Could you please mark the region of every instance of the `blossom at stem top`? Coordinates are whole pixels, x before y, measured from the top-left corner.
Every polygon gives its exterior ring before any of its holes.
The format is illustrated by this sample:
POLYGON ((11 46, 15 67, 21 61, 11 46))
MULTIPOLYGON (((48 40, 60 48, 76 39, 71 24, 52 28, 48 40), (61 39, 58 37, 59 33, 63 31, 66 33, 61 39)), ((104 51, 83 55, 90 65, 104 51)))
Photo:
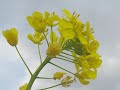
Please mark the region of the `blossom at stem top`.
POLYGON ((46 24, 47 26, 45 18, 43 16, 40 12, 36 11, 31 15, 33 16, 27 16, 28 24, 29 22, 30 26, 34 28, 34 30, 40 33, 47 31, 46 30, 46 24))
POLYGON ((59 40, 58 37, 57 37, 55 32, 51 32, 50 38, 51 40, 50 46, 48 48, 46 54, 50 57, 56 57, 56 55, 59 55, 62 51, 62 43, 61 45, 62 40, 61 42, 62 37, 61 36, 59 40))
POLYGON ((61 20, 59 22, 59 26, 58 30, 60 33, 64 38, 66 40, 77 38, 78 38, 81 43, 85 45, 89 44, 90 41, 95 39, 94 38, 94 37, 92 33, 93 33, 91 27, 90 28, 90 23, 88 22, 85 23, 87 24, 83 24, 78 18, 80 15, 75 13, 75 11, 72 15, 68 10, 64 9, 63 12, 65 14, 66 18, 59 19, 61 20))
POLYGON ((51 27, 55 26, 59 23, 59 19, 61 19, 54 13, 56 12, 54 12, 50 14, 50 13, 46 11, 45 13, 44 13, 47 24, 47 26, 51 26, 51 27))
POLYGON ((8 43, 12 46, 16 46, 18 43, 18 32, 16 28, 12 28, 8 30, 2 32, 3 35, 6 39, 8 43))

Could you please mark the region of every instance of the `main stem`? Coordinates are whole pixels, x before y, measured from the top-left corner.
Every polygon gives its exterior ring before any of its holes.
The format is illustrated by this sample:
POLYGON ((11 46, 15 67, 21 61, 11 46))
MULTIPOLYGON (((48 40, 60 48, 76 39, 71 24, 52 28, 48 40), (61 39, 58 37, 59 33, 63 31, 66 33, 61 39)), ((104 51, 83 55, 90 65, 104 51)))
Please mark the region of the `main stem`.
POLYGON ((33 84, 39 73, 42 69, 51 59, 52 58, 47 57, 46 58, 43 63, 39 66, 33 75, 32 75, 27 87, 27 90, 31 90, 31 88, 33 84))

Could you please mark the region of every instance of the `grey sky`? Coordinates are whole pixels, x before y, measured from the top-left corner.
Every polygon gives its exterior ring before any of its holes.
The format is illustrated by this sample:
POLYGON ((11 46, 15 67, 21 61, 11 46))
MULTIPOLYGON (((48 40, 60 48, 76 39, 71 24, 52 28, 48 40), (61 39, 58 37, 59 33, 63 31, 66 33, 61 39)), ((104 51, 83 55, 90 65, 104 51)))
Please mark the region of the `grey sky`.
MULTIPOLYGON (((79 84, 79 82, 76 84, 71 85, 71 87, 67 88, 58 87, 50 90, 105 90, 120 90, 120 70, 119 72, 120 66, 120 34, 120 4, 120 0, 1 0, 0 5, 0 84, 1 90, 18 90, 19 85, 21 85, 29 80, 29 75, 22 62, 16 52, 14 48, 7 44, 5 40, 2 35, 2 30, 7 29, 10 27, 14 27, 18 28, 19 34, 19 43, 18 47, 20 50, 23 56, 27 61, 28 65, 29 65, 31 70, 34 71, 38 64, 39 60, 38 61, 37 48, 32 43, 28 41, 26 37, 28 33, 33 32, 33 30, 28 24, 26 20, 26 16, 31 15, 34 11, 38 11, 43 12, 47 10, 48 11, 54 11, 61 15, 62 9, 67 9, 71 11, 75 11, 80 14, 80 18, 83 22, 90 21, 94 29, 96 38, 99 40, 101 45, 99 51, 102 57, 103 63, 101 67, 98 71, 98 75, 96 79, 97 80, 91 81, 90 85, 86 86, 79 84)), ((57 83, 57 81, 53 81, 41 80, 43 81, 37 80, 33 86, 33 90, 37 89, 35 88, 40 88, 52 85, 57 83)), ((61 69, 53 69, 54 67, 50 65, 49 64, 49 68, 45 67, 41 74, 41 76, 51 76, 53 71, 54 72, 61 69)), ((64 62, 54 60, 55 62, 56 63, 65 65, 64 62)), ((66 68, 71 69, 72 67, 66 64, 66 68)), ((45 56, 45 52, 43 55, 45 56)))

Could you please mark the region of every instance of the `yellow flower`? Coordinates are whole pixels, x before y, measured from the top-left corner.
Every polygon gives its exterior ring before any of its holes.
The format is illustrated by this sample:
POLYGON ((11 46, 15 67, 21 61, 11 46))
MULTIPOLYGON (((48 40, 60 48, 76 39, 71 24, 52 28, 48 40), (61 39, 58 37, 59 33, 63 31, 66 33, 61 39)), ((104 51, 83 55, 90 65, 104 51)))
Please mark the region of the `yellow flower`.
POLYGON ((99 46, 99 42, 96 40, 94 40, 87 45, 87 49, 89 53, 96 53, 97 49, 98 51, 99 46))
POLYGON ((46 31, 46 20, 45 19, 40 12, 35 11, 32 15, 33 16, 27 16, 28 24, 29 22, 30 26, 34 28, 37 32, 41 33, 45 31, 46 31))
POLYGON ((60 80, 63 76, 64 75, 67 73, 60 72, 56 72, 54 75, 54 77, 53 77, 55 80, 58 79, 60 80))
POLYGON ((97 74, 97 69, 94 68, 94 71, 92 70, 87 71, 86 74, 87 74, 89 78, 94 80, 96 78, 97 74))
POLYGON ((59 20, 59 17, 53 12, 50 16, 50 13, 49 12, 45 12, 45 18, 47 22, 47 25, 50 26, 56 26, 58 24, 59 20))
POLYGON ((3 31, 2 33, 3 35, 11 46, 16 46, 18 43, 18 30, 17 32, 16 28, 12 28, 9 30, 3 31))
POLYGON ((59 23, 59 29, 58 29, 61 35, 65 40, 72 39, 75 37, 75 34, 73 30, 73 25, 71 23, 64 19, 61 19, 59 23))
POLYGON ((93 40, 94 40, 94 37, 92 33, 94 32, 92 31, 90 26, 90 22, 86 22, 86 26, 85 24, 86 28, 86 29, 83 33, 83 35, 87 36, 88 41, 93 40))
POLYGON ((70 76, 68 76, 64 78, 61 82, 62 86, 65 87, 69 87, 71 83, 73 83, 74 80, 71 80, 72 77, 70 76))
POLYGON ((62 37, 59 38, 59 40, 55 32, 52 31, 50 35, 50 39, 51 41, 50 45, 47 50, 46 54, 50 57, 56 57, 56 55, 59 55, 61 53, 62 49, 62 42, 64 41, 62 37))
POLYGON ((85 45, 87 45, 88 42, 86 37, 83 35, 81 34, 83 33, 78 33, 78 37, 81 43, 85 45))
POLYGON ((72 16, 72 15, 68 10, 64 9, 63 8, 63 13, 64 13, 66 17, 70 19, 72 16))
POLYGON ((50 38, 51 42, 57 42, 58 38, 55 32, 52 31, 50 35, 50 38))
POLYGON ((47 50, 46 54, 50 57, 57 57, 55 56, 60 54, 62 50, 62 46, 57 42, 52 42, 54 43, 50 43, 50 45, 47 50))
POLYGON ((97 54, 92 54, 87 56, 84 58, 88 61, 90 68, 96 68, 100 67, 101 63, 102 65, 102 60, 98 57, 101 57, 97 54))
POLYGON ((97 75, 97 70, 95 68, 93 72, 93 70, 84 71, 84 70, 81 72, 79 73, 81 74, 77 73, 74 75, 79 79, 80 83, 85 84, 83 85, 87 85, 91 82, 87 81, 90 79, 95 79, 97 75))
POLYGON ((82 70, 86 72, 89 71, 90 67, 89 68, 89 63, 86 61, 82 61, 82 70))
POLYGON ((18 90, 26 90, 28 84, 27 83, 22 86, 18 88, 20 89, 18 90))
POLYGON ((30 40, 35 44, 41 44, 41 43, 45 38, 42 34, 42 33, 35 32, 32 36, 32 34, 28 34, 28 36, 27 36, 29 40, 30 40))
MULTIPOLYGON (((76 73, 75 76, 79 79, 80 83, 85 84, 83 85, 88 85, 89 83, 89 81, 82 77, 81 74, 80 74, 76 73)), ((82 75, 88 79, 88 76, 87 78, 85 73, 82 74, 82 75)))
POLYGON ((78 18, 80 15, 75 13, 75 11, 72 15, 68 10, 64 9, 63 8, 63 12, 67 18, 72 24, 76 22, 77 20, 78 22, 78 18))

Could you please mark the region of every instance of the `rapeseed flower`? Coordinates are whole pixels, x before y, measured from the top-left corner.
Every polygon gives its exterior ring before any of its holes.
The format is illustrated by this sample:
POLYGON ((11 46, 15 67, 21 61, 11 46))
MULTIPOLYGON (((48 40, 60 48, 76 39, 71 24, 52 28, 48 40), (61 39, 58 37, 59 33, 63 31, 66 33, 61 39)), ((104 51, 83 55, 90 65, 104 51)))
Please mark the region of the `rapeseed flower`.
POLYGON ((47 26, 51 26, 51 27, 55 26, 59 23, 59 19, 60 19, 54 12, 50 14, 49 12, 45 12, 45 17, 47 24, 47 26))
POLYGON ((59 40, 57 36, 56 36, 55 32, 51 32, 51 33, 50 37, 51 41, 46 53, 49 57, 56 57, 56 55, 59 55, 62 51, 61 36, 59 40))
POLYGON ((62 72, 57 72, 53 75, 55 76, 53 77, 55 80, 58 79, 60 80, 66 73, 62 72))
POLYGON ((27 90, 27 86, 28 84, 27 83, 25 84, 18 89, 20 90, 27 90))
POLYGON ((27 36, 29 40, 30 40, 35 44, 43 44, 41 42, 46 38, 41 34, 43 33, 39 33, 35 31, 33 35, 32 34, 28 34, 28 36, 27 36))
POLYGON ((41 13, 36 11, 31 15, 33 16, 27 16, 28 24, 29 22, 30 26, 34 28, 34 30, 40 33, 47 31, 46 30, 46 28, 47 24, 45 19, 41 13))
POLYGON ((18 32, 16 28, 12 28, 9 30, 3 31, 2 33, 3 35, 6 39, 8 43, 12 46, 16 46, 18 43, 18 32))

